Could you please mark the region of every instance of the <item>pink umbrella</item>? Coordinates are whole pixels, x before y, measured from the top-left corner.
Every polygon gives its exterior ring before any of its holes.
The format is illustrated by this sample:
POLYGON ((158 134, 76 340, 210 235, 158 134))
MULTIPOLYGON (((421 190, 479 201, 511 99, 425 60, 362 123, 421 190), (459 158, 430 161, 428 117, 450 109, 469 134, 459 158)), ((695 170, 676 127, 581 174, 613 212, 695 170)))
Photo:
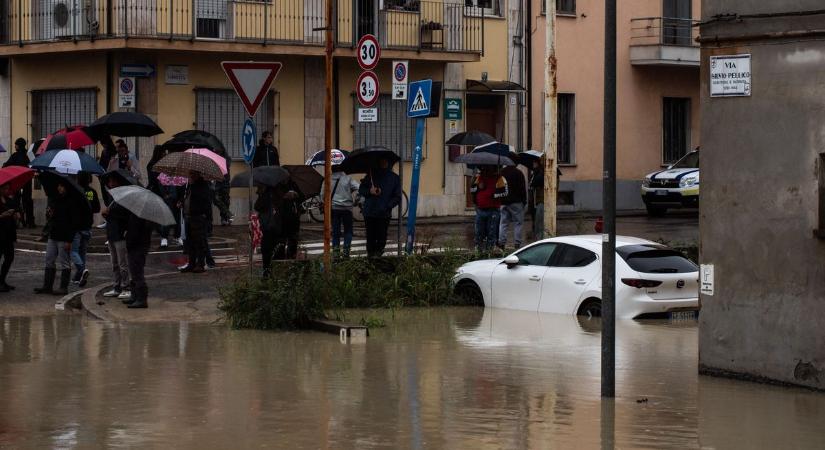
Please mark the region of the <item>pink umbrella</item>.
POLYGON ((162 173, 158 174, 158 180, 161 185, 166 186, 175 186, 177 187, 184 186, 189 182, 188 178, 179 176, 172 176, 162 173))
POLYGON ((228 170, 226 160, 225 158, 212 151, 205 148, 197 148, 193 149, 186 150, 187 153, 193 153, 201 155, 206 157, 210 159, 216 163, 220 169, 223 175, 228 175, 228 170))

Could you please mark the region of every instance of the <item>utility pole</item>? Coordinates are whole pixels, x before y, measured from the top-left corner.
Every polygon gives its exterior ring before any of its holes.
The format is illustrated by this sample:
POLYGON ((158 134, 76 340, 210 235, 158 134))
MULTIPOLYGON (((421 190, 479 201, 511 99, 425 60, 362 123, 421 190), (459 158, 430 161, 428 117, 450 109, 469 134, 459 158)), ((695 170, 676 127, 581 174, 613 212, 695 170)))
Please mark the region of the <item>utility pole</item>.
POLYGON ((615 398, 615 338, 616 248, 616 113, 617 109, 616 92, 616 59, 617 5, 616 0, 605 0, 605 43, 604 66, 604 118, 603 163, 604 176, 603 183, 603 200, 604 232, 602 256, 602 310, 601 397, 615 398))
POLYGON ((558 181, 557 146, 557 63, 555 47, 556 37, 556 0, 545 0, 546 11, 545 70, 545 90, 544 144, 545 150, 544 187, 544 232, 551 237, 556 236, 557 232, 556 226, 558 181))
POLYGON ((325 139, 324 145, 325 155, 324 178, 325 182, 323 195, 324 203, 324 271, 329 270, 331 266, 331 194, 332 164, 331 159, 333 120, 332 114, 333 100, 333 54, 334 48, 333 33, 334 29, 333 22, 333 0, 325 0, 326 19, 325 34, 325 102, 324 106, 325 122, 325 139))

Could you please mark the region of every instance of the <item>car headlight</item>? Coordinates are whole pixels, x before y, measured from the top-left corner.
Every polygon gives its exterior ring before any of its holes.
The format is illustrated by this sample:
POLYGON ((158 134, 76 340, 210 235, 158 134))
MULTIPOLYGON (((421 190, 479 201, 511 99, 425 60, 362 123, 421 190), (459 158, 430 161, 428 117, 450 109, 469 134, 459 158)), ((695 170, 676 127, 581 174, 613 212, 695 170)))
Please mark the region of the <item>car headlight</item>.
POLYGON ((642 182, 642 187, 647 188, 651 187, 650 186, 650 181, 652 180, 645 178, 642 182))
POLYGON ((686 177, 688 178, 683 178, 680 182, 680 187, 683 188, 691 187, 696 185, 700 182, 699 181, 697 177, 686 177))

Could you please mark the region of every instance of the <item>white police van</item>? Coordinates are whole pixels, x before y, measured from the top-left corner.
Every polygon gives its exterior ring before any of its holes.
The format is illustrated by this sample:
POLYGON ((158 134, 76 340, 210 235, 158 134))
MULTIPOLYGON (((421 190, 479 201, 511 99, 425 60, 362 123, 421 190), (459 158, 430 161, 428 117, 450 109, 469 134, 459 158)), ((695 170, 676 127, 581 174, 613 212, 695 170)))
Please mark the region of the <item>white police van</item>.
POLYGON ((663 216, 669 208, 694 208, 699 206, 699 186, 700 182, 699 165, 699 148, 689 153, 665 170, 647 175, 642 184, 641 195, 650 216, 663 216))

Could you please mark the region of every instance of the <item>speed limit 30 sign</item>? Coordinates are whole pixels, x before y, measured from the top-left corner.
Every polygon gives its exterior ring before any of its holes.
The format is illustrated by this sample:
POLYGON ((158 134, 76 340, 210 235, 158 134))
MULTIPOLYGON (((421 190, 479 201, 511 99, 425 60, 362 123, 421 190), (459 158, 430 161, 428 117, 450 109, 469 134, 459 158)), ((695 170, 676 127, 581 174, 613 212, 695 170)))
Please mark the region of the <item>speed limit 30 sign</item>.
POLYGON ((373 70, 377 65, 380 58, 380 47, 377 38, 371 34, 367 34, 360 39, 357 46, 357 59, 360 66, 363 70, 373 70))
POLYGON ((371 71, 365 71, 358 77, 356 89, 357 97, 362 106, 368 108, 372 106, 377 102, 379 95, 379 84, 378 79, 375 73, 371 71))

